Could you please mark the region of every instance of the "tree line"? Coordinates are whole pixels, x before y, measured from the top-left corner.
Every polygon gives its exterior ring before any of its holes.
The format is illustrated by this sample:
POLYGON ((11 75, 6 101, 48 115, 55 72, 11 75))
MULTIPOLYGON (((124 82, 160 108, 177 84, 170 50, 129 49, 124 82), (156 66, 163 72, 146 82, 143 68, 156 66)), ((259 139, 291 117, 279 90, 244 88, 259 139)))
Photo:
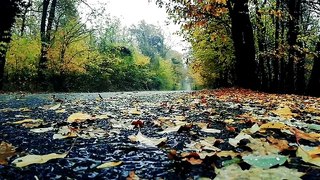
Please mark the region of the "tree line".
POLYGON ((182 27, 182 33, 185 37, 192 45, 192 50, 190 62, 194 72, 193 74, 196 84, 203 86, 213 87, 226 86, 235 86, 279 93, 293 93, 320 96, 320 30, 319 26, 320 6, 320 0, 290 0, 288 1, 278 0, 172 0, 168 1, 156 0, 156 3, 161 7, 166 8, 172 19, 182 27))
POLYGON ((165 35, 160 27, 142 21, 138 24, 130 27, 123 27, 120 20, 109 15, 105 8, 109 4, 102 4, 92 7, 83 0, 1 0, 0 14, 0 90, 9 91, 106 91, 133 90, 173 90, 182 88, 182 80, 186 74, 180 53, 171 49, 165 42, 165 35))

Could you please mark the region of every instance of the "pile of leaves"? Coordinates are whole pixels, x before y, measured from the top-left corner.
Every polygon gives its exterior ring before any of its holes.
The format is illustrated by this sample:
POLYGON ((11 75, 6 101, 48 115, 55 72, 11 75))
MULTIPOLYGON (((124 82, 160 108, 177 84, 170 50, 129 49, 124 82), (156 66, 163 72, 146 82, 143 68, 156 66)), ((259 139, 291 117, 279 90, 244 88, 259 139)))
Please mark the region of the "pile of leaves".
POLYGON ((40 179, 51 178, 93 179, 98 178, 116 179, 120 178, 137 179, 163 178, 168 179, 178 178, 183 179, 190 178, 241 179, 320 179, 320 109, 319 98, 291 95, 268 94, 242 89, 219 89, 185 93, 181 92, 135 93, 118 93, 110 95, 101 94, 90 94, 90 98, 71 98, 69 94, 64 98, 48 95, 33 102, 33 107, 26 102, 32 101, 26 97, 18 99, 2 98, 0 113, 0 178, 36 178, 40 179))

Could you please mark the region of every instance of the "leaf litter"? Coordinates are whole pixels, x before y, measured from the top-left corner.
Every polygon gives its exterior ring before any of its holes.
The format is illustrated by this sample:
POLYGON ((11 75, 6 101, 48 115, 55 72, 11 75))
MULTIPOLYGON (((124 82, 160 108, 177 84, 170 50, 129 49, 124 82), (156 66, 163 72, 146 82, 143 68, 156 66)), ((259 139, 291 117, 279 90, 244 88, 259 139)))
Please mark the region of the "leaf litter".
POLYGON ((40 177, 80 179, 100 178, 109 179, 139 178, 148 179, 156 178, 165 179, 195 179, 199 178, 220 179, 307 179, 320 177, 320 111, 319 98, 291 95, 268 94, 242 89, 229 88, 231 89, 206 90, 187 93, 182 92, 145 94, 135 93, 116 93, 111 96, 98 95, 91 98, 84 94, 78 95, 73 98, 59 98, 64 100, 58 103, 53 102, 49 97, 30 107, 26 107, 22 104, 13 107, 5 106, 0 111, 0 123, 2 127, 0 131, 0 178, 27 178, 40 177), (52 169, 49 175, 45 169, 52 169))

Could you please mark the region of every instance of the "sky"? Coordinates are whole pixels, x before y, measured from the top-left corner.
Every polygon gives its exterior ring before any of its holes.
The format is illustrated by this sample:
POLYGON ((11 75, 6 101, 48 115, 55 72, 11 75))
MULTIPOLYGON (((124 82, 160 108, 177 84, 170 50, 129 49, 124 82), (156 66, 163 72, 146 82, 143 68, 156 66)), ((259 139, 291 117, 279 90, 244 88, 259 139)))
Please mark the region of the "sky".
POLYGON ((106 8, 108 12, 112 16, 118 17, 123 25, 129 27, 133 24, 138 24, 139 21, 144 20, 148 23, 160 26, 163 30, 167 39, 166 43, 173 49, 183 53, 183 49, 188 45, 183 41, 183 38, 175 34, 179 29, 179 25, 174 25, 176 24, 171 23, 167 25, 170 20, 168 20, 168 16, 166 13, 164 8, 160 8, 153 2, 147 2, 150 0, 87 0, 88 4, 96 4, 100 2, 106 3, 106 8))

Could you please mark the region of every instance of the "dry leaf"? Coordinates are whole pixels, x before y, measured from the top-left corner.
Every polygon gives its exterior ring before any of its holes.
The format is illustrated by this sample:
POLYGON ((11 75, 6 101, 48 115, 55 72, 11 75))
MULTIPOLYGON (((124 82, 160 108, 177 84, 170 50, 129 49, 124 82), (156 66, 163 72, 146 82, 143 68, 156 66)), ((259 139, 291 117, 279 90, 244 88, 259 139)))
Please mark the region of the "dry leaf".
POLYGON ((276 139, 272 137, 267 137, 267 139, 272 145, 276 147, 281 151, 283 151, 288 149, 291 147, 288 145, 288 141, 286 140, 282 140, 276 139))
POLYGON ((235 138, 229 138, 229 144, 230 144, 235 147, 237 147, 239 142, 243 139, 249 139, 249 140, 253 139, 250 135, 240 132, 242 133, 238 134, 235 138))
POLYGON ((175 118, 174 119, 178 121, 185 121, 186 120, 185 116, 175 116, 175 118))
POLYGON ((300 145, 302 146, 299 146, 297 151, 296 154, 297 156, 302 158, 303 161, 319 166, 320 166, 320 146, 316 147, 312 147, 304 146, 300 145))
POLYGON ((102 115, 97 115, 93 118, 98 119, 106 119, 110 116, 108 114, 104 114, 102 115))
POLYGON ((76 131, 72 129, 71 129, 67 126, 62 126, 58 132, 58 133, 53 135, 53 139, 58 139, 73 138, 78 136, 76 131))
POLYGON ((139 131, 137 135, 132 135, 128 137, 131 141, 135 142, 139 142, 148 146, 155 147, 160 144, 167 141, 167 137, 162 138, 158 139, 154 138, 149 138, 145 136, 139 131))
POLYGON ((260 127, 260 132, 264 132, 268 129, 277 129, 281 130, 291 128, 283 123, 279 122, 267 122, 269 123, 262 124, 260 127))
POLYGON ((62 110, 57 110, 54 112, 59 113, 65 113, 67 111, 64 109, 60 109, 62 110))
POLYGON ((298 140, 303 139, 308 140, 312 142, 316 142, 320 140, 320 134, 316 133, 306 133, 294 127, 290 128, 290 131, 295 134, 297 141, 300 141, 298 140))
POLYGON ((124 163, 122 161, 118 161, 116 162, 107 162, 102 164, 98 166, 97 165, 97 169, 111 168, 112 167, 118 166, 124 163))
POLYGON ((76 123, 83 122, 87 120, 92 118, 91 115, 85 113, 77 112, 79 113, 74 113, 69 116, 67 120, 67 122, 71 123, 76 122, 76 123))
POLYGON ((130 109, 129 112, 130 114, 135 115, 140 115, 143 113, 135 108, 132 109, 130 109))
POLYGON ((55 105, 50 107, 49 110, 56 110, 60 108, 61 104, 62 103, 59 103, 55 105))
POLYGON ((41 123, 44 121, 40 119, 23 119, 25 120, 15 121, 17 122, 12 122, 12 124, 17 124, 32 123, 41 123))
POLYGON ((198 165, 202 163, 203 161, 201 159, 197 159, 192 157, 190 158, 186 158, 182 160, 188 161, 191 165, 198 165))
POLYGON ((217 155, 219 157, 226 157, 231 156, 232 158, 237 156, 238 155, 240 154, 232 151, 220 151, 222 152, 218 152, 217 155))
POLYGON ((305 173, 298 172, 296 169, 290 169, 285 167, 281 167, 268 169, 255 168, 251 168, 248 170, 243 170, 236 164, 232 164, 232 165, 225 167, 224 167, 220 170, 218 170, 217 175, 214 180, 236 180, 240 179, 247 180, 255 180, 260 179, 264 180, 271 179, 285 179, 296 180, 300 180, 300 177, 304 175, 305 173))
POLYGON ((50 131, 54 130, 53 129, 53 127, 50 127, 46 128, 40 128, 32 129, 29 131, 36 133, 42 133, 50 131))
POLYGON ((52 154, 42 155, 29 155, 15 159, 12 163, 15 164, 16 167, 24 167, 33 164, 41 164, 45 163, 50 160, 55 159, 65 158, 67 155, 67 153, 62 154, 50 153, 52 154))
POLYGON ((285 106, 283 107, 276 109, 278 110, 270 111, 277 115, 285 119, 291 119, 296 116, 298 115, 294 113, 293 114, 289 106, 285 106))
POLYGON ((6 165, 8 164, 7 160, 11 157, 15 155, 15 147, 10 144, 3 141, 2 141, 0 145, 0 165, 6 165))

